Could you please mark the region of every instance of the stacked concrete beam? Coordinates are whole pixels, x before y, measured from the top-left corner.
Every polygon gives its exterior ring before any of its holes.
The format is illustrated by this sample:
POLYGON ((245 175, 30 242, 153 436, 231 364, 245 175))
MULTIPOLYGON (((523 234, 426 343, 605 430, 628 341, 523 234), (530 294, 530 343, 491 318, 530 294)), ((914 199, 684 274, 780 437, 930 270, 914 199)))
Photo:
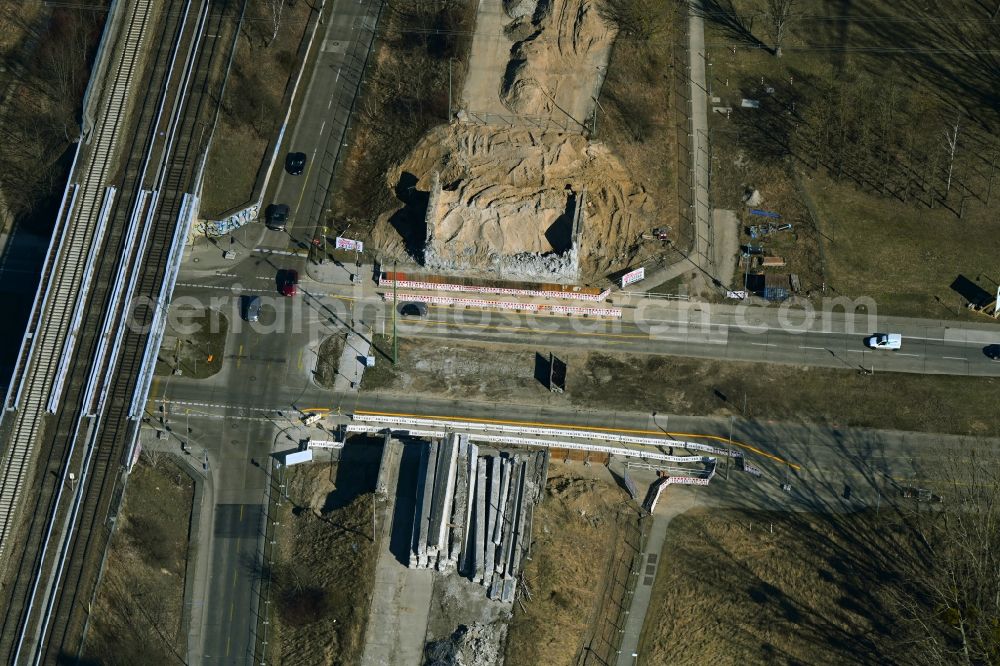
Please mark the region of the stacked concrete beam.
POLYGON ((429 446, 420 448, 420 458, 418 464, 418 480, 414 505, 414 511, 409 562, 409 567, 418 569, 421 552, 426 562, 426 549, 423 537, 423 524, 425 520, 423 510, 425 494, 425 479, 429 457, 429 446))
POLYGON ((489 490, 488 521, 488 533, 485 545, 484 576, 483 583, 488 589, 493 578, 497 546, 499 542, 500 516, 501 507, 500 502, 501 481, 504 468, 501 457, 492 457, 488 479, 489 490))
POLYGON ((485 563, 485 549, 487 541, 488 492, 487 481, 487 458, 483 458, 477 462, 475 497, 475 534, 474 541, 471 545, 468 565, 474 582, 483 583, 485 563))
POLYGON ((439 447, 437 465, 434 482, 434 494, 431 511, 431 522, 428 543, 428 566, 433 567, 437 565, 439 569, 447 566, 449 547, 449 534, 457 468, 457 460, 458 446, 457 435, 449 434, 439 447))
POLYGON ((427 448, 427 460, 424 472, 420 510, 421 520, 419 525, 418 542, 418 568, 427 568, 431 559, 436 553, 431 553, 429 547, 429 540, 431 536, 432 509, 437 467, 436 462, 438 457, 439 445, 437 441, 432 441, 427 448))
POLYGON ((476 473, 478 465, 478 447, 468 441, 468 437, 463 435, 460 443, 459 466, 459 477, 456 487, 456 509, 453 515, 453 545, 457 543, 457 550, 452 555, 460 572, 464 574, 468 572, 467 558, 470 550, 469 541, 472 534, 475 497, 476 473))
POLYGON ((456 437, 457 453, 457 462, 452 505, 449 526, 449 540, 447 557, 442 568, 441 560, 439 560, 439 570, 455 571, 458 567, 464 539, 467 533, 467 514, 470 501, 469 488, 468 435, 460 435, 456 437))
POLYGON ((523 548, 524 533, 528 503, 525 496, 526 491, 527 463, 522 463, 520 467, 520 476, 518 497, 515 511, 516 521, 514 528, 512 541, 511 556, 508 561, 508 577, 515 578, 519 572, 521 559, 520 554, 523 548))

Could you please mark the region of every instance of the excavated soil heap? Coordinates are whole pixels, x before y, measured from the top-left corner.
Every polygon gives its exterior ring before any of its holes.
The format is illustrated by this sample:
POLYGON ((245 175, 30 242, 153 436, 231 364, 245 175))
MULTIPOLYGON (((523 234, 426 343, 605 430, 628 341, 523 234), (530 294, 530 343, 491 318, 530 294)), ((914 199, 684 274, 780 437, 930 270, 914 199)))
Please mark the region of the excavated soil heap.
POLYGON ((517 114, 533 116, 566 117, 584 125, 589 119, 588 114, 592 107, 591 88, 601 66, 607 65, 607 57, 616 34, 611 25, 601 15, 594 0, 508 0, 505 4, 506 13, 514 19, 506 28, 506 32, 513 42, 499 97, 508 109, 517 114))
MULTIPOLYGON (((569 240, 568 201, 571 194, 587 190, 581 245, 578 249, 582 274, 600 273, 623 258, 642 230, 648 228, 657 209, 644 189, 632 182, 620 161, 603 144, 590 142, 582 135, 459 124, 438 127, 427 134, 402 163, 387 174, 387 186, 396 187, 405 172, 416 176, 417 191, 430 192, 434 172, 439 172, 442 191, 435 210, 434 247, 465 259, 457 269, 486 264, 489 257, 497 255, 540 254, 562 251, 561 239, 569 240)), ((379 241, 386 248, 397 235, 383 219, 379 241)))

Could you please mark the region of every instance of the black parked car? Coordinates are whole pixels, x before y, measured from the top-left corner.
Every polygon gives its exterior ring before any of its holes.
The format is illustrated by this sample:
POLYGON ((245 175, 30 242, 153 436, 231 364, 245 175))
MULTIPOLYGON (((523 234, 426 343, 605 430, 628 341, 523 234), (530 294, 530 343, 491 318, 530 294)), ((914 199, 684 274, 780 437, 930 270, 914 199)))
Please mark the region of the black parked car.
POLYGON ((983 351, 986 356, 992 360, 1000 360, 1000 344, 992 344, 985 347, 983 351))
POLYGON ((284 204, 271 204, 266 208, 265 221, 266 225, 269 229, 276 230, 285 230, 289 211, 289 206, 284 204))
POLYGON ((298 152, 294 152, 287 155, 285 163, 285 167, 287 172, 292 175, 300 175, 303 173, 305 166, 307 157, 305 153, 298 152))
POLYGON ((411 316, 422 317, 427 315, 427 304, 420 302, 404 302, 398 306, 400 314, 404 316, 411 316))

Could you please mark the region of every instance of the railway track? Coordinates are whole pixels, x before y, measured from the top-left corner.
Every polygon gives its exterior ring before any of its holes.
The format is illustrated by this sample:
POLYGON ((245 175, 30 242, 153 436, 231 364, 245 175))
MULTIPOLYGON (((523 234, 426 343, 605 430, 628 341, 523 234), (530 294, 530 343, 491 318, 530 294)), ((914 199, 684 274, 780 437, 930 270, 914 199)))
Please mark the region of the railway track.
POLYGON ((56 225, 56 234, 44 267, 39 291, 30 315, 28 330, 18 356, 6 406, 7 410, 15 409, 12 437, 0 470, 0 561, 8 546, 11 529, 17 517, 17 505, 43 423, 58 377, 60 355, 67 340, 79 285, 83 281, 87 254, 99 251, 103 240, 95 234, 107 175, 111 167, 109 159, 117 140, 126 102, 132 92, 135 61, 143 45, 151 0, 137 0, 126 27, 123 48, 109 93, 102 120, 96 129, 92 145, 87 149, 91 165, 82 182, 69 185, 65 192, 56 225))
MULTIPOLYGON (((28 403, 28 396, 44 395, 44 387, 32 384, 35 371, 53 349, 66 350, 67 341, 42 348, 30 343, 23 348, 6 406, 19 405, 14 430, 27 423, 35 429, 21 434, 22 441, 51 440, 46 461, 36 472, 37 490, 13 584, 6 590, 0 653, 10 662, 53 662, 76 657, 81 650, 88 609, 99 575, 98 569, 110 532, 106 519, 123 488, 123 460, 139 425, 128 413, 147 346, 148 334, 125 326, 129 303, 134 296, 159 297, 168 260, 180 261, 171 250, 188 191, 194 186, 192 175, 207 138, 194 132, 222 94, 209 88, 214 66, 227 59, 230 44, 213 38, 237 27, 225 25, 238 1, 187 0, 187 11, 166 10, 154 67, 146 86, 162 92, 145 100, 123 154, 130 156, 120 174, 122 184, 116 205, 81 199, 84 186, 108 179, 114 148, 93 147, 93 157, 106 159, 100 171, 78 185, 69 185, 53 242, 56 249, 69 231, 73 213, 94 205, 111 219, 104 253, 92 266, 98 276, 81 325, 78 318, 80 297, 49 302, 45 295, 36 300, 28 327, 33 339, 45 329, 43 313, 54 304, 79 325, 72 328, 77 354, 49 360, 47 375, 62 368, 66 374, 63 404, 54 415, 40 414, 41 402, 28 403), (78 472, 76 491, 64 492, 69 469, 78 472), (37 408, 34 422, 22 418, 28 406, 37 408)), ((152 0, 137 0, 122 38, 124 46, 117 73, 108 99, 124 104, 128 95, 116 97, 121 80, 134 76, 135 62, 125 63, 128 52, 139 53, 144 41, 135 33, 149 27, 136 17, 144 11, 147 22, 152 0)), ((43 285, 53 284, 62 256, 59 250, 47 256, 43 285)), ((31 463, 30 451, 20 460, 20 485, 31 463)), ((140 326, 152 320, 152 311, 134 317, 140 326)), ((2 516, 9 534, 14 522, 7 511, 2 516)), ((100 124, 99 133, 111 122, 109 112, 100 124)), ((3 472, 17 468, 13 455, 3 472)), ((114 122, 123 120, 120 108, 114 122)))

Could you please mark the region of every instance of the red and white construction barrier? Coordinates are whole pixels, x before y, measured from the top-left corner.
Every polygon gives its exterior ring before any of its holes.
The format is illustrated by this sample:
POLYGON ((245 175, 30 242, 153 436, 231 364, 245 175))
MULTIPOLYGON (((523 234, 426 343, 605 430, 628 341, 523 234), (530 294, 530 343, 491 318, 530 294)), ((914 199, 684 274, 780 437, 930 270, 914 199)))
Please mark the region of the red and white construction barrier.
POLYGON ((602 301, 610 295, 610 288, 596 294, 591 293, 567 291, 519 289, 487 286, 480 286, 445 283, 437 283, 408 280, 392 280, 379 275, 379 286, 392 287, 395 281, 396 288, 441 291, 478 293, 502 295, 556 298, 590 301, 602 301))
MULTIPOLYGON (((543 314, 561 314, 594 317, 622 318, 622 310, 618 308, 597 308, 581 306, 560 306, 532 303, 487 300, 470 298, 457 298, 445 296, 436 296, 420 294, 405 294, 400 300, 411 302, 419 302, 445 306, 472 307, 486 309, 497 309, 509 311, 531 312, 543 314)), ((388 294, 382 293, 383 300, 389 300, 388 294)))
POLYGON ((668 476, 666 477, 661 477, 652 484, 643 507, 648 513, 652 513, 662 493, 667 486, 672 485, 685 485, 708 486, 711 478, 706 478, 686 476, 668 476))

